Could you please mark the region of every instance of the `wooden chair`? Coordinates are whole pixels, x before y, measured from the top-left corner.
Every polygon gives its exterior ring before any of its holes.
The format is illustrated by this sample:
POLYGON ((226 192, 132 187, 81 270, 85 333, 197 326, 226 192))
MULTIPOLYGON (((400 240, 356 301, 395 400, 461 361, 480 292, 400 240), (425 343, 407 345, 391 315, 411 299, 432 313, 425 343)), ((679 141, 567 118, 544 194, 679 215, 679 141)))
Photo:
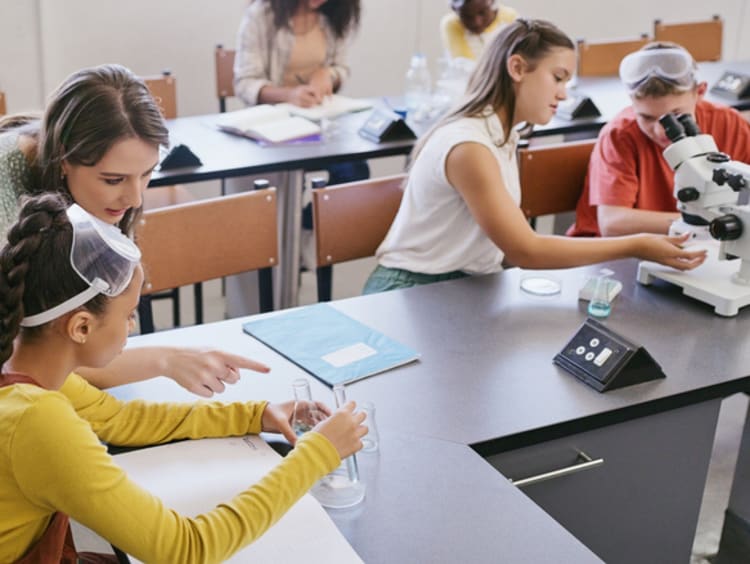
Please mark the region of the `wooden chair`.
MULTIPOLYGON (((177 117, 177 105, 176 80, 169 70, 165 70, 159 75, 142 77, 165 119, 172 119, 177 117)), ((190 192, 182 185, 175 185, 147 189, 143 196, 143 210, 150 210, 187 202, 194 200, 190 192)), ((173 322, 175 326, 180 326, 180 303, 179 288, 176 287, 144 299, 171 299, 173 322)), ((196 323, 202 323, 202 288, 199 284, 194 289, 196 308, 196 323)))
POLYGON ((720 61, 722 56, 723 22, 720 16, 715 15, 709 20, 688 23, 666 24, 659 19, 654 20, 654 40, 673 42, 685 47, 697 62, 706 61, 720 61))
POLYGON ((5 93, 1 91, 0 92, 0 116, 4 115, 7 113, 6 100, 5 93))
POLYGON ((589 41, 582 39, 577 40, 577 50, 578 60, 577 75, 581 77, 618 76, 620 62, 626 55, 640 49, 647 44, 650 40, 647 34, 642 34, 639 38, 626 40, 589 41))
POLYGON ((372 256, 384 238, 398 210, 403 194, 402 186, 406 177, 404 174, 316 189, 312 191, 313 213, 317 263, 318 301, 327 301, 331 300, 332 286, 331 279, 332 265, 351 260, 372 256))
POLYGON ((560 213, 575 210, 583 188, 591 153, 596 139, 533 147, 520 148, 518 152, 519 177, 521 188, 521 207, 527 218, 531 219, 544 215, 560 213))
MULTIPOLYGON (((143 293, 149 295, 159 291, 258 269, 260 293, 260 312, 273 310, 271 267, 278 265, 277 201, 275 187, 238 194, 191 202, 145 212, 136 230, 136 240, 143 254, 142 260, 145 274, 143 293)), ((151 306, 139 306, 141 333, 148 333, 154 330, 151 306)))
POLYGON ((235 56, 235 50, 224 49, 222 44, 217 44, 215 51, 215 70, 217 95, 219 102, 219 112, 226 112, 226 98, 234 96, 234 87, 233 83, 234 77, 234 73, 233 69, 235 56))

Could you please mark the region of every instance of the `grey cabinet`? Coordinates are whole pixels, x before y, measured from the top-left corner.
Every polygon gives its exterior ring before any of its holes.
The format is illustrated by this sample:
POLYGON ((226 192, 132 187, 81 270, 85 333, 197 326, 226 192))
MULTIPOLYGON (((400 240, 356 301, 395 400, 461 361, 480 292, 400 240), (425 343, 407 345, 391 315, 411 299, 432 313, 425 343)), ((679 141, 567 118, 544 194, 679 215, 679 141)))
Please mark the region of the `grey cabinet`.
POLYGON ((684 564, 689 561, 721 400, 714 400, 632 420, 490 456, 486 459, 506 477, 514 481, 527 495, 607 563, 684 564))

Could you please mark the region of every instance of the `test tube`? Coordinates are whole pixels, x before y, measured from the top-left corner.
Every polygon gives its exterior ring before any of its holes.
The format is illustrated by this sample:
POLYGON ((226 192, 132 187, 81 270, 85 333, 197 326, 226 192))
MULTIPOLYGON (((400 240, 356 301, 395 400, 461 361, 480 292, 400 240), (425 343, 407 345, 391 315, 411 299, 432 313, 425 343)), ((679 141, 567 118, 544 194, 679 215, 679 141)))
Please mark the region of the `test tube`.
MULTIPOLYGON (((345 459, 348 475, 351 482, 359 482, 359 474, 356 456, 353 454, 345 459)), ((333 388, 334 396, 337 409, 341 407, 346 403, 346 397, 345 386, 342 384, 336 384, 333 388)))

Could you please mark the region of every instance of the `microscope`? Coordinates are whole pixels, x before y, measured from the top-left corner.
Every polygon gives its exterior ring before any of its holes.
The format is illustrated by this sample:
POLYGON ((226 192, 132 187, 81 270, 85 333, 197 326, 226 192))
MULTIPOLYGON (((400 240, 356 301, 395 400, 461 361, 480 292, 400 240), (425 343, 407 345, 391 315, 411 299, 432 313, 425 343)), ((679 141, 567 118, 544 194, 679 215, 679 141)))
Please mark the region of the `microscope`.
POLYGON ((657 277, 682 287, 685 294, 714 306, 716 314, 727 316, 736 315, 741 307, 750 304, 750 179, 750 166, 733 160, 718 149, 712 136, 702 133, 691 115, 685 114, 678 116, 667 114, 659 119, 671 143, 663 152, 664 158, 674 171, 674 195, 683 218, 673 224, 670 234, 679 234, 689 230, 697 240, 701 233, 708 233, 710 238, 719 242, 718 252, 710 247, 707 262, 692 271, 681 272, 643 260, 638 266, 638 282, 648 285, 657 277))

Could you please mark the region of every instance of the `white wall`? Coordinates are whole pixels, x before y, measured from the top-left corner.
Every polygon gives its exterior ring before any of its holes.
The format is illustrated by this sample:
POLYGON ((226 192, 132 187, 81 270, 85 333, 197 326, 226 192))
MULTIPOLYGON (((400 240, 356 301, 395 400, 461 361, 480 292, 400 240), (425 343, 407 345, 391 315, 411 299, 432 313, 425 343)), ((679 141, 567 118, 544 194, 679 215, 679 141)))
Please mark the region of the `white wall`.
MULTIPOLYGON (((232 46, 245 0, 0 0, 0 88, 7 92, 9 111, 41 108, 45 97, 60 80, 77 68, 107 62, 118 62, 143 75, 156 74, 168 67, 178 79, 178 108, 182 115, 215 112, 217 108, 214 85, 213 50, 217 42, 232 46)), ((344 92, 355 96, 400 93, 409 56, 416 49, 423 50, 434 64, 441 51, 438 30, 439 19, 447 9, 448 0, 364 0, 362 28, 351 49, 350 63, 355 71, 344 92)), ((575 0, 564 2, 545 0, 524 0, 513 4, 523 15, 553 20, 572 37, 600 38, 634 36, 642 32, 650 32, 654 17, 675 21, 704 19, 717 12, 725 21, 725 59, 750 59, 750 39, 740 33, 750 22, 746 0, 714 0, 710 9, 707 4, 682 0, 632 0, 625 2, 598 0, 575 0)))

